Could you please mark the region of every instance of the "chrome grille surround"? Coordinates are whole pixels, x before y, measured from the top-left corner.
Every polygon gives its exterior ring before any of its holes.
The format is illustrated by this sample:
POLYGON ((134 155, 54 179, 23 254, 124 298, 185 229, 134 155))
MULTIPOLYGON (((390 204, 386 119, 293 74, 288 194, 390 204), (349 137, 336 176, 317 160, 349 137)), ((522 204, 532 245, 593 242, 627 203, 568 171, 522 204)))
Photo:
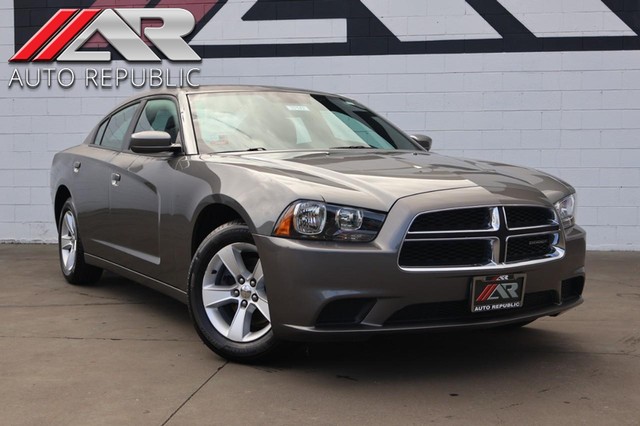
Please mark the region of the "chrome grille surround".
MULTIPOLYGON (((398 266, 404 271, 436 271, 497 270, 538 264, 564 258, 565 250, 564 235, 556 213, 553 207, 522 205, 506 205, 504 206, 477 206, 421 212, 414 217, 409 226, 398 254, 398 266), (485 240, 491 245, 490 256, 463 264, 434 264, 432 252, 430 262, 417 266, 415 261, 408 265, 405 257, 408 251, 407 247, 412 244, 421 242, 437 244, 438 241, 460 242, 462 251, 464 242, 470 240, 485 240), (414 224, 418 218, 424 223, 425 217, 431 214, 442 214, 448 212, 457 212, 472 209, 487 209, 489 220, 481 229, 412 231, 414 224), (512 223, 526 224, 527 226, 508 227, 509 216, 512 216, 512 223), (509 247, 510 243, 514 254, 510 256, 509 247), (530 257, 526 254, 530 249, 530 257), (527 222, 523 217, 530 218, 527 222)), ((452 249, 449 243, 447 249, 452 249)))

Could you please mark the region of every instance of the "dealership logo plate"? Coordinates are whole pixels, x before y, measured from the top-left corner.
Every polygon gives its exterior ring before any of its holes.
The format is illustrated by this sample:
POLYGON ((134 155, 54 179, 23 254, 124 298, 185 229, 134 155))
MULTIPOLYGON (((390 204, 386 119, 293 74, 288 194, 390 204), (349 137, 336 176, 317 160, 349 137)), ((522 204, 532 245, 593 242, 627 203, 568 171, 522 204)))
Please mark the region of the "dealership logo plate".
POLYGON ((471 311, 476 313, 519 308, 523 306, 526 276, 525 274, 507 274, 505 275, 474 277, 472 281, 471 302, 471 311))

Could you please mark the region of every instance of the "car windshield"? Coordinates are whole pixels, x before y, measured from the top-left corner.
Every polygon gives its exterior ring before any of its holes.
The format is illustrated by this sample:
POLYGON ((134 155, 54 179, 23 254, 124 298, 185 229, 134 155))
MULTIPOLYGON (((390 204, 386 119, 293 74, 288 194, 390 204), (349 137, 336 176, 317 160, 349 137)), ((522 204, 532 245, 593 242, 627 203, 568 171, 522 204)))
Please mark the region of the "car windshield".
POLYGON ((286 92, 226 92, 193 94, 189 96, 190 106, 199 149, 201 154, 255 150, 328 149, 348 149, 371 148, 387 150, 420 150, 407 137, 382 118, 363 106, 353 101, 333 96, 286 92))

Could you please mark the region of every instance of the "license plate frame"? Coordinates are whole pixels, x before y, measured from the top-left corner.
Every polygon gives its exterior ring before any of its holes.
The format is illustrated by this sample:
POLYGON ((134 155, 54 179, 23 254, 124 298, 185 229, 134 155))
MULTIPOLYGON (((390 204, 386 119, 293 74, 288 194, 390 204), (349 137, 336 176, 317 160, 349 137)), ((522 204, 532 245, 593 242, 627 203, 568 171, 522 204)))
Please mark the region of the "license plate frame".
POLYGON ((472 278, 471 287, 470 308, 472 313, 493 312, 514 309, 518 309, 523 307, 526 282, 526 274, 521 273, 517 274, 507 274, 488 276, 476 276, 472 278))

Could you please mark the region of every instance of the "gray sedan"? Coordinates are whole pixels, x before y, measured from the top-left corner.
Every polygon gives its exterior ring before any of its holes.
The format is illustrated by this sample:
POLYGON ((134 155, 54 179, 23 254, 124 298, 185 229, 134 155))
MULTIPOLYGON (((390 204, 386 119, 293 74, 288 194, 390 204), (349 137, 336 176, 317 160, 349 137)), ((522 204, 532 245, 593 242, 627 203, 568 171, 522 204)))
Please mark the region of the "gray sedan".
POLYGON ((539 171, 504 164, 451 158, 430 152, 431 139, 421 135, 408 135, 355 100, 332 94, 268 87, 209 87, 156 91, 130 98, 102 119, 80 145, 58 153, 53 160, 51 180, 62 272, 69 283, 80 285, 96 282, 105 268, 186 302, 197 332, 208 347, 228 359, 249 362, 277 354, 292 340, 359 338, 376 334, 484 327, 518 327, 544 316, 555 316, 580 304, 584 285, 585 232, 575 224, 575 195, 571 185, 539 171))

